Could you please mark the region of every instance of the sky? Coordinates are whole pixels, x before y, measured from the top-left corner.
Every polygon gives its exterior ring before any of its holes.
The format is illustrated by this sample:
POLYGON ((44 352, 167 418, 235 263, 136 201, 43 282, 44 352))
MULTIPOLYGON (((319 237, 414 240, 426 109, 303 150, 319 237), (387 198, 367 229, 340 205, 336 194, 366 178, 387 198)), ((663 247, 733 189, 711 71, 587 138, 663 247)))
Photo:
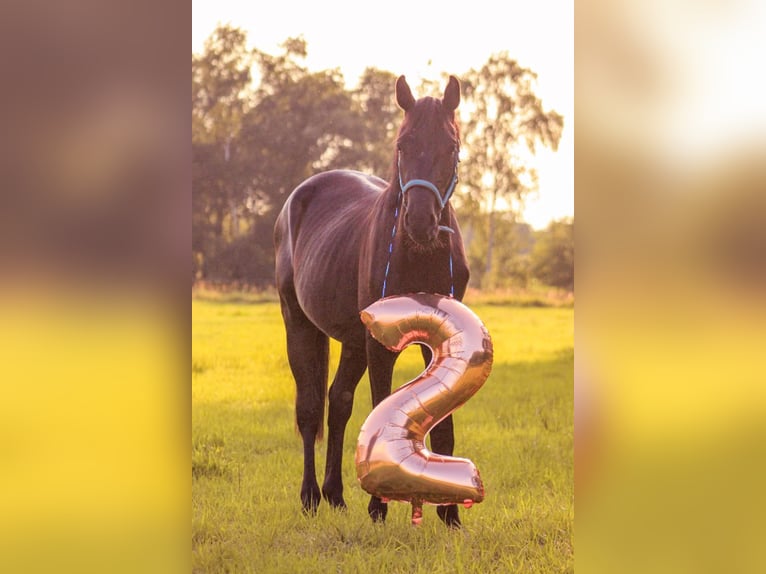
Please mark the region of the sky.
POLYGON ((473 0, 469 2, 396 0, 377 3, 343 0, 312 2, 305 0, 283 0, 266 5, 230 0, 192 0, 192 52, 201 52, 205 41, 219 23, 238 26, 247 32, 250 46, 272 53, 280 51, 279 45, 288 37, 303 36, 308 44, 307 66, 311 69, 339 68, 350 87, 368 65, 407 76, 410 85, 417 86, 421 78, 436 79, 444 72, 459 76, 462 72, 481 67, 493 53, 505 51, 522 66, 538 73, 537 93, 546 109, 552 109, 564 116, 564 129, 558 151, 540 150, 532 160, 539 175, 539 195, 528 199, 523 218, 536 228, 544 228, 550 220, 574 215, 574 97, 573 92, 574 8, 572 0, 551 0, 521 1, 473 0))

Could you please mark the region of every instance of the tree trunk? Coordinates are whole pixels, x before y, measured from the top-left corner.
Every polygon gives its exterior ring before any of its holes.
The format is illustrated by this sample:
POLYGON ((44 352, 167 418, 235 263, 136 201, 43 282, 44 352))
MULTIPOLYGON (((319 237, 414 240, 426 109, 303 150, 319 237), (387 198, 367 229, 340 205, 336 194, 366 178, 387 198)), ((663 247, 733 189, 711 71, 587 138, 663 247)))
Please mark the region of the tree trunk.
POLYGON ((493 254, 495 215, 495 207, 497 195, 496 190, 493 190, 491 196, 488 214, 488 228, 487 251, 486 263, 484 276, 482 282, 482 287, 485 289, 489 289, 492 285, 493 282, 491 277, 493 254))
POLYGON ((231 238, 232 240, 236 239, 239 235, 239 227, 238 207, 235 201, 233 199, 229 201, 230 206, 231 232, 231 238))
MULTIPOLYGON (((239 234, 239 228, 238 207, 231 191, 229 190, 227 194, 229 205, 229 210, 231 227, 230 232, 231 240, 235 239, 239 234)), ((228 136, 224 143, 224 160, 227 165, 230 161, 232 137, 228 136)))

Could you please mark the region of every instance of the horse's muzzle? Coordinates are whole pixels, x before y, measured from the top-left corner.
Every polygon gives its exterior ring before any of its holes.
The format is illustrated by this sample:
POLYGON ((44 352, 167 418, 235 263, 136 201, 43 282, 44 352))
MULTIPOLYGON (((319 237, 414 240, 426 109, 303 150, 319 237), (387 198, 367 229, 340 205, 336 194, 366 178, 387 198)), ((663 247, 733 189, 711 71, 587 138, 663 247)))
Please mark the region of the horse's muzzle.
POLYGON ((421 208, 417 209, 413 209, 413 202, 409 202, 404 213, 404 229, 408 236, 416 243, 422 246, 429 246, 437 239, 438 229, 438 214, 432 210, 430 204, 428 209, 421 208))
POLYGON ((425 247, 432 245, 436 239, 438 228, 435 226, 431 229, 422 230, 418 229, 410 229, 406 228, 406 232, 413 241, 419 245, 425 247))

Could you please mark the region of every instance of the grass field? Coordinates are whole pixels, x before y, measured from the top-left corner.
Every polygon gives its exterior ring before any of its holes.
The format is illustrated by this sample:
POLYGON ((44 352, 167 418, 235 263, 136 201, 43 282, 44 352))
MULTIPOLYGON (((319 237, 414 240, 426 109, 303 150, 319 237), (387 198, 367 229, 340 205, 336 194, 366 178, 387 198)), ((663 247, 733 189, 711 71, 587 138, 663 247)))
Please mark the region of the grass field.
MULTIPOLYGON (((439 520, 433 507, 425 507, 421 527, 410 526, 410 505, 391 502, 386 524, 373 524, 365 512, 369 497, 357 484, 353 459, 358 431, 371 406, 366 374, 358 387, 353 415, 348 425, 344 448, 344 495, 349 509, 338 513, 323 502, 314 518, 301 514, 299 495, 302 470, 302 446, 294 425, 294 386, 286 359, 284 336, 278 305, 271 301, 197 298, 193 302, 192 473, 192 563, 194 572, 322 573, 573 572, 573 309, 467 303, 486 325, 493 338, 495 356, 492 374, 480 392, 455 413, 456 455, 472 459, 481 472, 487 492, 485 502, 461 511, 463 529, 451 532, 439 520)), ((395 371, 394 388, 413 378, 423 369, 418 350, 410 347, 400 358, 395 371)), ((323 480, 325 442, 317 444, 318 482, 323 480)), ((339 354, 339 345, 331 345, 331 377, 339 354)))

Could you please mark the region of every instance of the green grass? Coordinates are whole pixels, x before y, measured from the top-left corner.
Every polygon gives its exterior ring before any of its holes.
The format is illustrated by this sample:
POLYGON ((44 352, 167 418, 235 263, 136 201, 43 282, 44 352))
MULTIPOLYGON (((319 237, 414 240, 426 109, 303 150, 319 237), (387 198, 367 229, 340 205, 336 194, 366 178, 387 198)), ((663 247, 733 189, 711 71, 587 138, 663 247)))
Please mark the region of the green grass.
MULTIPOLYGON (((421 527, 410 526, 410 505, 391 502, 386 524, 373 524, 365 512, 369 497, 357 484, 353 461, 356 438, 371 405, 367 376, 359 384, 344 446, 344 495, 349 508, 345 513, 333 510, 323 501, 316 516, 308 518, 301 513, 299 495, 302 470, 302 446, 294 424, 294 385, 286 359, 283 328, 277 303, 257 300, 243 301, 209 298, 193 300, 192 429, 192 563, 194 572, 374 573, 507 572, 573 572, 573 308, 508 307, 495 304, 467 303, 485 323, 493 339, 495 354, 493 373, 479 393, 455 413, 456 455, 473 459, 482 474, 487 493, 485 501, 461 512, 464 529, 451 532, 437 517, 434 507, 426 506, 421 527)), ((411 347, 398 360, 393 387, 416 377, 422 366, 419 352, 411 347)), ((317 444, 318 482, 323 480, 325 442, 317 444)), ((339 345, 331 345, 331 377, 339 355, 339 345)))

